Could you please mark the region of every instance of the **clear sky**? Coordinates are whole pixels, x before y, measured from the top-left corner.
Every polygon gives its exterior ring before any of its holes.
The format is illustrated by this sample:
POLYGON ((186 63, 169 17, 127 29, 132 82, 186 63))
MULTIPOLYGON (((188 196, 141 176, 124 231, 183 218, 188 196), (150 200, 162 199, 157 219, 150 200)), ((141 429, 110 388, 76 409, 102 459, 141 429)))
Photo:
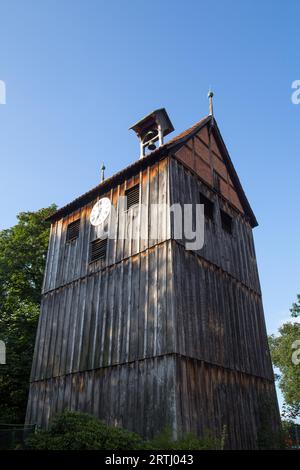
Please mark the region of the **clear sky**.
POLYGON ((177 134, 208 114, 207 92, 210 85, 215 93, 214 104, 216 118, 242 183, 259 222, 255 237, 268 331, 273 332, 289 315, 289 308, 300 289, 299 269, 300 263, 299 237, 300 107, 291 103, 292 82, 300 78, 300 36, 299 29, 300 3, 296 1, 250 1, 136 0, 74 0, 25 0, 0 0, 0 79, 6 82, 8 103, 0 106, 1 209, 0 229, 14 225, 17 212, 38 209, 54 202, 61 207, 99 182, 101 161, 105 160, 107 177, 138 158, 138 142, 133 132, 128 131, 129 126, 155 108, 166 107, 177 134))

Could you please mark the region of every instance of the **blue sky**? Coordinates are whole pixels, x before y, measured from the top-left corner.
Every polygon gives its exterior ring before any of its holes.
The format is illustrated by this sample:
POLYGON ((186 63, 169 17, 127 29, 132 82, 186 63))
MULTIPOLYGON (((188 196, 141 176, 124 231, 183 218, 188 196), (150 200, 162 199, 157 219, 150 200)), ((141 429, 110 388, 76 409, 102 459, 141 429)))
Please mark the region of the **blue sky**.
POLYGON ((61 206, 98 183, 101 161, 105 161, 108 176, 138 158, 138 142, 128 127, 156 107, 166 107, 178 134, 208 113, 207 92, 210 84, 215 93, 214 105, 216 118, 244 188, 260 224, 254 231, 268 331, 273 333, 284 319, 289 318, 289 307, 300 290, 299 281, 300 252, 299 247, 299 175, 300 171, 299 140, 300 107, 291 103, 292 81, 300 79, 299 58, 299 27, 300 5, 297 1, 182 1, 112 1, 94 0, 32 1, 1 0, 0 5, 1 20, 0 37, 0 79, 6 82, 8 103, 0 105, 1 213, 0 229, 14 225, 17 212, 48 206, 52 201, 61 206))

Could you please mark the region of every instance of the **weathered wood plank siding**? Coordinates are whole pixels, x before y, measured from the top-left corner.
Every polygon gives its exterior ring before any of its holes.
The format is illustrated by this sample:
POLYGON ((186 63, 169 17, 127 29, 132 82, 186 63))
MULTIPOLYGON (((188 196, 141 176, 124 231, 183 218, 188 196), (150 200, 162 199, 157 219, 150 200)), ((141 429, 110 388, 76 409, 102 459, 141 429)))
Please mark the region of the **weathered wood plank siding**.
POLYGON ((173 292, 171 275, 172 267, 171 240, 157 245, 140 253, 74 282, 43 295, 42 306, 31 379, 34 381, 85 370, 129 362, 135 360, 173 352, 175 337, 174 313, 172 309, 172 303, 168 304, 167 299, 173 292))
POLYGON ((220 437, 226 425, 226 432, 225 447, 232 449, 257 449, 257 440, 262 424, 262 406, 268 406, 264 410, 266 414, 264 423, 270 433, 278 431, 280 424, 274 382, 234 370, 228 369, 191 358, 176 356, 176 383, 180 384, 177 391, 176 398, 177 426, 178 432, 193 432, 199 435, 204 435, 208 430, 212 430, 214 435, 220 437))
MULTIPOLYGON (((175 159, 171 159, 170 164, 170 204, 180 203, 182 205, 188 203, 200 204, 200 192, 214 203, 214 220, 205 219, 205 236, 203 248, 197 252, 202 257, 224 270, 246 285, 260 295, 260 285, 258 275, 252 231, 244 216, 237 212, 227 203, 225 199, 221 198, 216 191, 206 185, 194 174, 190 170, 175 159), (222 209, 232 217, 233 221, 233 231, 232 236, 223 230, 221 226, 220 209, 222 209)), ((187 240, 178 240, 183 244, 187 240)), ((173 224, 172 225, 172 233, 174 233, 173 224)))
POLYGON ((273 380, 273 373, 270 358, 265 327, 261 297, 227 273, 203 259, 193 252, 187 252, 181 244, 173 242, 172 252, 173 256, 175 313, 177 320, 177 347, 176 352, 214 364, 273 380))
POLYGON ((175 399, 175 358, 172 354, 159 357, 146 359, 123 364, 54 377, 41 381, 31 382, 27 415, 27 421, 46 427, 51 419, 56 413, 65 409, 77 410, 99 416, 112 426, 117 425, 144 435, 153 436, 154 432, 162 431, 167 425, 175 431, 176 418, 175 399))
POLYGON ((90 264, 90 243, 101 236, 100 229, 89 224, 89 216, 96 199, 52 224, 43 290, 41 312, 36 340, 26 421, 46 426, 54 414, 66 408, 89 412, 114 425, 120 425, 149 437, 170 425, 174 436, 183 431, 194 431, 200 434, 209 428, 218 436, 224 425, 228 426, 228 448, 255 448, 259 422, 259 403, 263 394, 271 400, 271 427, 278 427, 278 412, 268 345, 251 227, 241 206, 216 144, 204 128, 199 136, 188 142, 181 155, 171 156, 150 165, 138 173, 110 188, 107 194, 117 212, 117 218, 108 222, 116 228, 117 239, 109 239, 105 259, 90 264), (174 227, 169 213, 163 204, 200 203, 200 192, 214 202, 214 219, 205 219, 205 237, 203 249, 187 252, 184 239, 174 241, 174 227), (119 198, 135 184, 140 184, 140 202, 136 207, 124 213, 119 198), (66 244, 67 225, 79 218, 80 222, 79 238, 66 244), (216 167, 227 184, 219 193, 213 189, 213 171, 216 167), (232 217, 233 229, 231 235, 222 228, 220 213, 221 209, 232 217), (135 239, 123 239, 126 232, 138 234, 135 239))
POLYGON ((164 159, 149 167, 134 177, 113 188, 105 196, 110 199, 117 213, 116 221, 112 221, 112 225, 116 227, 117 235, 116 240, 109 240, 106 260, 93 263, 89 263, 90 242, 102 236, 100 229, 91 225, 89 220, 90 212, 97 199, 78 210, 55 222, 52 227, 43 290, 43 294, 103 268, 114 264, 160 242, 170 238, 170 227, 169 218, 166 210, 160 210, 156 207, 151 208, 151 204, 167 204, 169 200, 169 190, 168 159, 164 159), (140 182, 140 204, 125 213, 120 206, 120 196, 124 196, 125 190, 140 182), (80 228, 79 237, 70 243, 66 243, 67 225, 80 217, 80 228), (136 237, 130 240, 123 238, 126 233, 137 233, 136 237), (141 211, 144 204, 145 210, 141 211))

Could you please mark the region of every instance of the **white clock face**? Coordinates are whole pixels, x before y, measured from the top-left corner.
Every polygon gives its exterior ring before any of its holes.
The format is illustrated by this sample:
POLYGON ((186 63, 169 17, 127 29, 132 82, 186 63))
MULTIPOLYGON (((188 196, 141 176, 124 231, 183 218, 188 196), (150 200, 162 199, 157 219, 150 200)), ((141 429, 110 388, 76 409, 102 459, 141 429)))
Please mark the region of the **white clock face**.
POLYGON ((105 197, 96 202, 91 212, 90 217, 90 221, 93 226, 97 226, 105 222, 110 213, 111 208, 111 204, 110 200, 106 197, 105 197))

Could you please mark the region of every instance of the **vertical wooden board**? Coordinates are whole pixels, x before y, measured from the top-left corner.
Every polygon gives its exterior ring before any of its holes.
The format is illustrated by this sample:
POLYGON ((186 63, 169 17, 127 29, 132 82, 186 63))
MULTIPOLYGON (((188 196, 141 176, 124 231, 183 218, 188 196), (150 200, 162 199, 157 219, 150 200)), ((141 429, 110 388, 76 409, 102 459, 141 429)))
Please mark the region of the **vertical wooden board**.
POLYGON ((128 276, 124 284, 125 290, 124 294, 127 301, 127 304, 125 301, 125 305, 124 326, 124 338, 125 346, 124 350, 125 356, 124 354, 124 359, 127 363, 129 360, 130 336, 131 324, 132 300, 132 291, 131 287, 132 281, 132 261, 130 258, 128 261, 128 276))
POLYGON ((141 435, 143 434, 143 425, 145 420, 144 411, 144 399, 145 377, 145 361, 138 361, 136 366, 137 368, 137 380, 136 385, 138 393, 137 394, 136 417, 135 428, 137 433, 141 435))
POLYGON ((50 268, 49 277, 48 290, 54 289, 56 286, 56 276, 58 260, 59 248, 62 226, 62 221, 57 221, 55 224, 53 234, 52 256, 51 257, 50 268))
POLYGON ((66 409, 71 409, 71 391, 72 379, 72 375, 70 374, 66 375, 63 375, 60 379, 64 381, 63 400, 63 410, 66 409))
POLYGON ((73 247, 70 243, 66 243, 67 228, 69 221, 73 221, 73 214, 67 216, 62 219, 62 227, 60 240, 59 244, 58 263, 56 277, 56 287, 60 286, 66 282, 68 282, 68 273, 69 261, 71 253, 73 247))
POLYGON ((68 337, 67 358, 67 371, 70 373, 76 369, 76 359, 75 355, 76 351, 76 345, 78 350, 78 345, 76 344, 77 338, 78 325, 80 321, 79 303, 80 297, 80 284, 78 280, 73 286, 73 293, 71 307, 70 320, 71 318, 68 337))
POLYGON ((132 258, 131 257, 132 269, 131 294, 131 311, 130 315, 131 319, 130 324, 129 354, 129 361, 133 361, 138 358, 139 344, 138 346, 139 334, 138 328, 139 312, 139 301, 140 279, 140 256, 136 256, 132 258))
POLYGON ((157 221, 158 227, 158 242, 164 241, 168 238, 167 235, 167 218, 168 214, 166 205, 168 201, 167 186, 167 174, 168 162, 165 158, 158 163, 158 193, 157 197, 158 211, 158 217, 157 221))
POLYGON ((107 246, 106 261, 106 265, 108 266, 114 263, 114 258, 115 244, 114 240, 111 239, 110 232, 112 226, 115 226, 116 222, 113 218, 113 213, 115 208, 114 204, 115 198, 114 194, 116 189, 112 188, 106 196, 110 201, 111 205, 111 208, 110 213, 107 219, 104 224, 106 234, 100 234, 102 235, 98 238, 107 237, 107 246))
POLYGON ((92 201, 94 202, 88 204, 85 208, 85 214, 83 214, 82 227, 82 243, 81 248, 82 246, 80 257, 78 261, 80 266, 80 276, 83 277, 88 273, 89 263, 90 250, 91 234, 92 227, 89 219, 92 208, 96 201, 92 201))
POLYGON ((60 369, 60 363, 62 354, 63 332, 64 319, 66 312, 66 305, 68 289, 63 289, 60 293, 60 300, 57 317, 57 329, 56 340, 54 350, 53 361, 53 365, 52 376, 56 376, 59 375, 60 369))
POLYGON ((48 290, 49 286, 49 275, 51 271, 51 265, 53 253, 53 250, 54 236, 56 224, 51 224, 49 235, 48 245, 46 261, 44 273, 44 275, 42 287, 42 294, 48 290))
POLYGON ((150 167, 146 167, 148 168, 142 172, 141 185, 141 199, 142 209, 140 212, 140 241, 139 245, 140 247, 140 251, 143 251, 148 248, 149 244, 149 220, 150 214, 149 216, 150 184, 150 167))
POLYGON ((96 273, 97 284, 95 281, 95 290, 94 294, 95 298, 95 313, 96 311, 95 320, 95 328, 93 340, 92 368, 96 368, 100 366, 101 362, 101 349, 102 333, 103 313, 104 315, 103 308, 103 296, 104 288, 105 282, 104 284, 105 277, 102 272, 96 273))
POLYGON ((149 246, 153 246, 153 245, 157 244, 158 238, 158 206, 157 208, 158 200, 158 184, 159 180, 158 171, 158 164, 154 164, 150 169, 150 178, 149 209, 149 232, 150 230, 149 239, 149 246))
POLYGON ((117 281, 118 291, 118 295, 116 296, 115 319, 115 339, 113 347, 112 361, 116 364, 121 362, 121 339, 123 335, 122 324, 122 296, 124 280, 124 273, 123 269, 124 263, 120 263, 117 267, 117 273, 118 277, 117 281))
POLYGON ((107 303, 107 310, 106 327, 104 343, 103 358, 103 365, 107 365, 111 364, 112 345, 114 333, 114 314, 115 298, 117 294, 116 281, 116 269, 109 270, 107 272, 108 280, 107 303))
POLYGON ((176 334, 177 326, 175 313, 174 290, 175 289, 174 284, 173 257, 173 253, 172 242, 173 241, 169 240, 166 245, 166 255, 167 259, 166 264, 166 338, 166 342, 165 349, 166 353, 175 352, 177 351, 176 338, 176 334))
MULTIPOLYGON (((132 207, 127 210, 125 210, 124 215, 124 222, 123 233, 124 237, 123 246, 122 259, 127 258, 131 255, 132 235, 132 228, 134 216, 136 211, 136 207, 132 207)), ((126 181, 125 185, 126 187, 125 191, 134 185, 134 178, 130 178, 130 179, 126 181)), ((125 197, 125 193, 124 191, 124 195, 125 197)))
POLYGON ((41 343, 40 341, 41 346, 40 355, 41 353, 40 371, 39 378, 47 378, 47 367, 49 358, 51 341, 52 331, 53 312, 54 308, 54 295, 52 292, 47 299, 47 310, 44 334, 41 337, 41 343))
POLYGON ((157 309, 157 354, 164 354, 166 351, 167 343, 166 339, 167 333, 167 264, 168 248, 166 243, 158 246, 158 279, 157 300, 158 304, 157 309))
POLYGON ((147 300, 148 298, 146 290, 147 285, 146 274, 146 267, 147 253, 141 253, 139 259, 140 266, 139 267, 140 271, 139 276, 139 288, 138 293, 139 297, 138 304, 137 327, 138 338, 137 353, 137 357, 142 358, 146 355, 144 354, 145 344, 145 333, 147 322, 147 300))
POLYGON ((71 389, 70 406, 71 410, 77 410, 78 408, 78 394, 77 389, 78 391, 78 384, 77 386, 78 380, 78 374, 72 374, 71 377, 71 389))
POLYGON ((181 355, 186 353, 185 348, 184 313, 184 303, 182 294, 183 290, 182 272, 181 268, 182 262, 182 257, 181 248, 178 244, 174 244, 174 257, 173 261, 174 269, 174 276, 175 296, 176 322, 177 323, 176 340, 178 347, 178 351, 181 355))
POLYGON ((114 236, 110 235, 111 239, 110 244, 110 254, 108 262, 108 264, 112 264, 116 263, 117 259, 117 248, 118 240, 119 218, 119 214, 120 206, 119 208, 120 189, 120 185, 116 185, 118 186, 113 190, 112 203, 115 215, 115 220, 113 220, 112 215, 111 213, 110 216, 110 228, 111 234, 115 235, 114 236))
POLYGON ((66 297, 64 310, 60 312, 62 322, 61 329, 62 330, 61 337, 61 345, 59 365, 59 375, 65 374, 68 372, 67 361, 68 341, 70 325, 71 325, 71 315, 74 315, 73 310, 71 313, 71 309, 73 290, 73 284, 70 284, 65 290, 65 295, 66 297))
POLYGON ((102 273, 103 279, 103 286, 101 294, 101 306, 102 316, 101 327, 100 332, 101 330, 100 349, 100 359, 99 363, 101 367, 106 365, 105 358, 105 352, 104 348, 105 342, 105 336, 107 332, 107 326, 108 304, 107 306, 108 298, 108 275, 107 271, 103 271, 102 273))
POLYGON ((142 209, 141 205, 142 201, 142 193, 143 189, 142 182, 142 171, 135 177, 135 184, 139 184, 139 204, 133 209, 132 222, 132 227, 131 234, 132 232, 131 248, 130 255, 136 255, 140 250, 141 227, 143 214, 141 214, 142 209))
MULTIPOLYGON (((126 225, 125 222, 125 209, 126 208, 121 205, 120 198, 118 203, 117 220, 117 230, 116 251, 116 255, 115 262, 119 262, 123 257, 124 249, 124 241, 126 225)), ((125 196, 126 185, 126 181, 118 186, 119 190, 119 198, 125 196)))
POLYGON ((119 414, 120 425, 126 429, 126 418, 128 410, 127 397, 127 365, 124 365, 120 367, 120 368, 118 376, 119 376, 119 398, 120 416, 119 414))
POLYGON ((82 352, 83 344, 83 336, 85 328, 85 315, 87 286, 88 278, 84 278, 83 280, 79 282, 77 287, 79 291, 77 308, 78 312, 76 324, 76 331, 74 347, 73 364, 73 371, 80 371, 80 360, 82 352))
POLYGON ((80 219, 79 232, 78 238, 74 240, 72 248, 72 254, 68 268, 68 281, 70 282, 78 278, 78 272, 79 266, 78 260, 80 259, 80 255, 82 247, 82 238, 84 219, 85 208, 82 208, 75 212, 73 221, 80 219))
POLYGON ((90 279, 90 281, 92 284, 89 303, 90 303, 90 326, 89 337, 87 346, 86 369, 93 369, 96 363, 95 359, 96 347, 96 343, 98 323, 99 319, 98 318, 98 310, 100 291, 100 282, 101 276, 98 274, 92 276, 94 280, 90 279))
POLYGON ((41 302, 40 313, 37 330, 36 334, 34 351, 33 356, 30 377, 30 381, 36 380, 34 379, 39 376, 40 371, 39 370, 39 356, 41 352, 41 338, 42 334, 45 334, 45 322, 46 318, 45 311, 47 307, 46 304, 46 298, 42 295, 41 302))
POLYGON ((203 311, 203 299, 202 295, 203 285, 201 277, 202 269, 198 258, 195 258, 194 263, 194 272, 192 276, 192 283, 191 287, 193 291, 193 314, 195 329, 193 334, 195 335, 195 344, 194 348, 197 353, 197 357, 203 357, 203 345, 205 340, 203 333, 202 325, 203 317, 202 319, 203 311))
POLYGON ((92 316, 92 301, 94 289, 95 276, 91 276, 87 278, 86 287, 83 294, 85 298, 84 309, 82 314, 83 318, 82 325, 82 336, 81 344, 79 362, 79 370, 84 370, 88 369, 90 361, 89 353, 92 342, 93 329, 92 316))
POLYGON ((122 363, 126 362, 126 349, 127 327, 128 305, 127 306, 128 298, 128 284, 129 266, 128 259, 122 263, 122 291, 120 292, 121 302, 121 309, 119 318, 120 330, 119 341, 120 339, 119 349, 120 353, 119 354, 119 362, 122 363))
POLYGON ((98 378, 99 372, 99 370, 92 370, 91 372, 92 376, 93 390, 93 398, 91 414, 92 414, 97 417, 99 417, 99 410, 100 390, 98 378))
POLYGON ((82 274, 82 266, 83 252, 85 248, 85 236, 86 226, 88 222, 87 219, 87 207, 90 206, 85 206, 79 211, 80 223, 79 236, 76 242, 76 247, 73 259, 72 272, 72 279, 78 279, 82 274))
POLYGON ((203 340, 201 336, 201 331, 200 327, 201 319, 201 305, 198 299, 198 294, 200 290, 200 284, 197 259, 198 258, 194 257, 193 264, 193 272, 191 272, 191 280, 190 284, 191 294, 191 301, 192 309, 191 307, 192 323, 192 328, 191 333, 193 340, 193 350, 198 352, 198 357, 201 357, 200 344, 203 340))
POLYGON ((156 292, 157 288, 156 281, 156 254, 154 248, 148 251, 148 287, 148 294, 149 298, 148 302, 147 323, 147 339, 146 356, 153 356, 154 352, 154 336, 155 322, 156 300, 156 292))

